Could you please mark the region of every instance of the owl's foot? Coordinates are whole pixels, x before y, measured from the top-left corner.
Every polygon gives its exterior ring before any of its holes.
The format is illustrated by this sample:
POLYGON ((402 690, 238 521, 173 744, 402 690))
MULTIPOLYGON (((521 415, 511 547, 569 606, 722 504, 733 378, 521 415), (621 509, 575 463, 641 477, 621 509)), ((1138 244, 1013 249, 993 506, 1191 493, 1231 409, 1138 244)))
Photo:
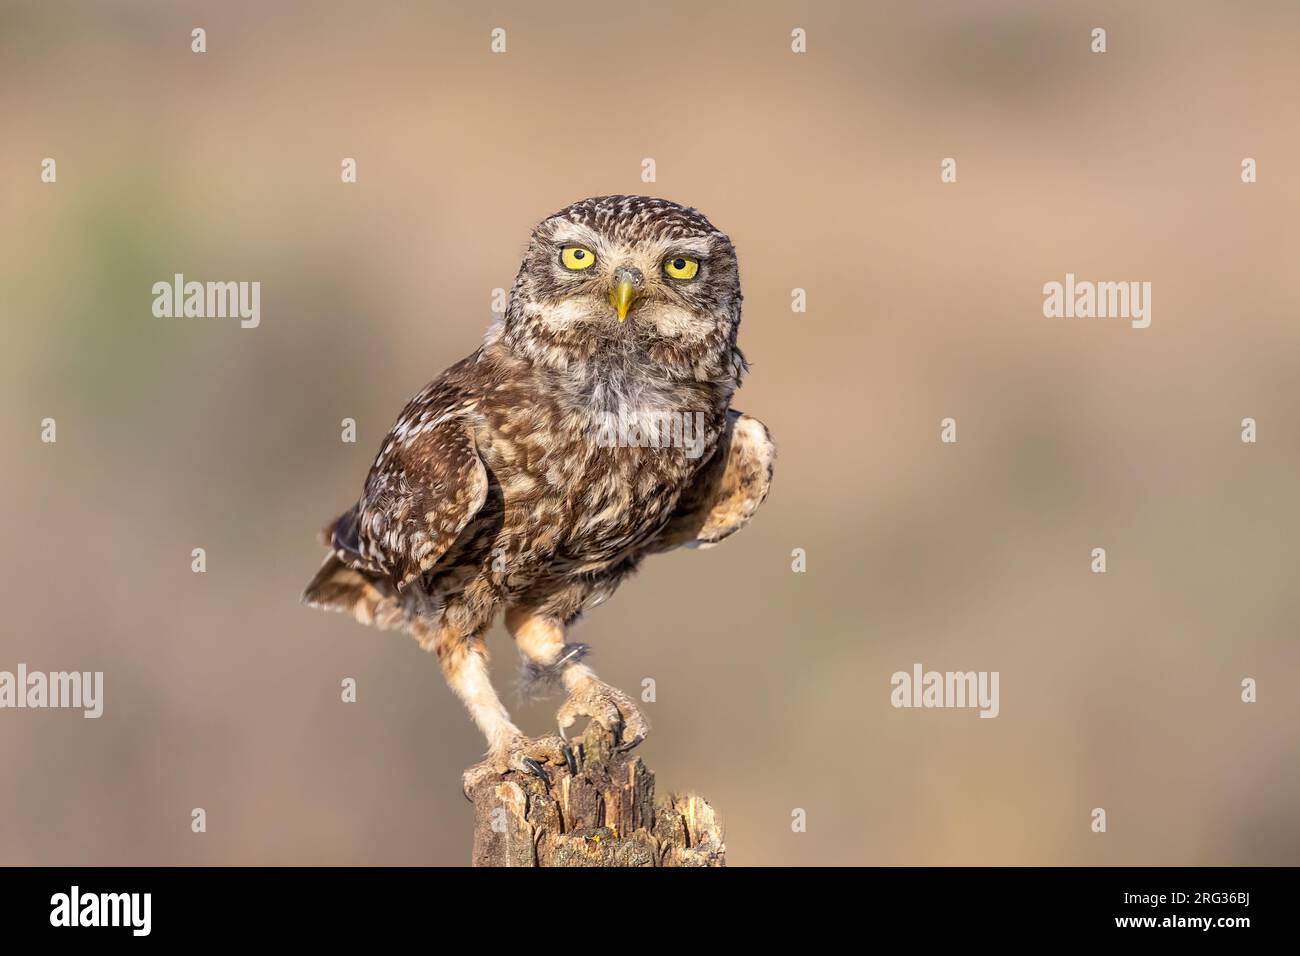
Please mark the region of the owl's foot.
POLYGON ((472 791, 487 780, 500 776, 513 770, 535 776, 549 785, 551 777, 544 764, 568 765, 572 772, 575 764, 572 752, 566 741, 555 735, 547 735, 532 739, 519 734, 509 739, 503 747, 489 753, 485 760, 467 769, 462 776, 463 791, 467 799, 471 799, 472 791))
POLYGON ((588 716, 622 741, 616 750, 620 752, 630 750, 642 742, 649 731, 649 724, 627 694, 593 677, 586 679, 573 688, 568 698, 556 714, 561 738, 567 739, 566 732, 580 716, 588 716))

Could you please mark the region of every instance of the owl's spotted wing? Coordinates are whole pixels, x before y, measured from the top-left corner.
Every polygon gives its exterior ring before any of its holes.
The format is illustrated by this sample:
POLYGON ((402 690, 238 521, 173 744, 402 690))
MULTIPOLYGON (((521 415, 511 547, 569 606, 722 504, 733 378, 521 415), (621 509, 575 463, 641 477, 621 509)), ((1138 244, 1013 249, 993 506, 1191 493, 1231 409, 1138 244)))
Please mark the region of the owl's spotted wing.
POLYGON ((475 446, 470 418, 475 404, 469 385, 474 356, 455 366, 409 402, 385 440, 367 478, 364 493, 357 505, 338 520, 332 530, 331 543, 339 557, 351 566, 385 576, 402 588, 431 568, 448 549, 483 506, 488 490, 487 472, 475 446))
POLYGON ((711 547, 745 526, 766 497, 770 486, 775 458, 775 446, 766 427, 760 421, 732 409, 728 414, 727 425, 715 454, 684 493, 670 522, 650 546, 649 551, 663 551, 682 545, 704 548, 711 547))

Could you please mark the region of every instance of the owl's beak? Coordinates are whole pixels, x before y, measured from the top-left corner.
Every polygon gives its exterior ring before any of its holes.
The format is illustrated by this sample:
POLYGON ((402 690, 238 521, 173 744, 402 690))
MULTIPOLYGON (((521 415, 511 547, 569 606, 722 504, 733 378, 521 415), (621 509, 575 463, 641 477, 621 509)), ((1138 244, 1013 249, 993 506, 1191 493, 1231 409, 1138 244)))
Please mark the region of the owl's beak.
POLYGON ((620 323, 624 322, 631 305, 636 295, 636 290, 632 281, 627 278, 623 278, 611 288, 609 296, 611 305, 615 308, 620 323))

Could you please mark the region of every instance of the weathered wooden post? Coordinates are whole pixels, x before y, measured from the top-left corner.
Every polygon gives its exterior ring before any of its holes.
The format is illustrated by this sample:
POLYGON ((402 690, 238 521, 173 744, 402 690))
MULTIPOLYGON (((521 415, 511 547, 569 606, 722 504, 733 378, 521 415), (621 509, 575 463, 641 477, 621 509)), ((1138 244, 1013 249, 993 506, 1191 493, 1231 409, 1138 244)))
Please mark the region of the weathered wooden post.
POLYGON ((475 828, 472 855, 473 866, 724 866, 725 856, 721 822, 711 806, 697 795, 656 799, 654 776, 636 754, 615 752, 613 737, 594 723, 583 736, 574 740, 577 774, 572 774, 567 767, 550 768, 550 783, 514 771, 484 781, 470 794, 475 808, 475 828))

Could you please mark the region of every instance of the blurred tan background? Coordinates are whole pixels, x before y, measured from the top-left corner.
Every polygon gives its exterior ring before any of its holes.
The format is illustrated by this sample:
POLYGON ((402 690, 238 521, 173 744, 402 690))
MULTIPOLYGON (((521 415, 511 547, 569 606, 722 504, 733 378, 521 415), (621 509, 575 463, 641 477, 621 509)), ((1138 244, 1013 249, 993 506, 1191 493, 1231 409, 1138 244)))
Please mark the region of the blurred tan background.
MULTIPOLYGON (((774 3, 534 4, 181 3, 56 4, 0 2, 0 359, 7 501, 0 669, 104 670, 106 715, 94 722, 69 711, 0 711, 0 862, 10 864, 465 864, 471 823, 458 780, 482 740, 415 642, 297 606, 320 557, 316 529, 355 499, 378 443, 408 396, 481 341, 495 287, 509 287, 532 224, 583 195, 646 191, 699 207, 737 243, 746 299, 741 341, 754 367, 736 405, 768 422, 781 450, 773 493, 750 527, 717 550, 663 555, 577 627, 603 677, 632 691, 651 676, 659 689, 643 754, 664 789, 696 789, 724 812, 732 864, 1300 864, 1300 595, 1300 344, 1296 214, 1300 197, 1300 8, 1293 3, 774 3), (1001 716, 891 709, 889 676, 912 667, 1001 671, 1001 716), (1069 272, 1082 279, 1152 281, 1153 324, 1043 318, 1041 286, 1069 272), (153 318, 151 285, 179 271, 189 279, 261 281, 262 323, 153 318), (1109 574, 1089 573, 1090 549, 1108 548, 1109 574), (1089 53, 1091 27, 1107 28, 1109 53, 1089 53), (339 183, 341 158, 358 159, 359 183, 339 183), (956 157, 959 182, 942 186, 938 163, 956 157), (1244 156, 1259 160, 1259 183, 1239 182, 1244 156), (1259 680, 1259 703, 1239 701, 1243 677, 1259 680), (340 680, 358 679, 359 702, 340 703, 340 680), (358 444, 340 442, 341 418, 359 421, 358 444), (489 32, 507 28, 508 53, 491 55, 489 32), (1108 833, 1089 832, 1091 808, 1108 810, 1108 833), (958 420, 958 444, 938 442, 945 416, 958 420), (45 416, 58 420, 57 445, 38 441, 45 416), (1245 416, 1259 420, 1257 445, 1238 438, 1245 416), (208 811, 208 833, 190 833, 192 807, 208 811), (58 160, 58 184, 39 182, 45 156, 58 160), (808 54, 790 53, 792 28, 807 30, 808 54), (208 573, 190 572, 192 548, 207 548, 208 573), (207 29, 207 54, 189 52, 193 27, 207 29), (792 288, 807 289, 808 313, 790 312, 792 288), (658 182, 640 182, 642 158, 656 159, 658 182), (793 548, 807 549, 807 573, 791 573, 793 548), (791 832, 793 809, 807 811, 807 833, 791 832)), ((547 732, 558 699, 521 707, 510 690, 518 658, 500 626, 490 637, 498 685, 526 731, 547 732)))

